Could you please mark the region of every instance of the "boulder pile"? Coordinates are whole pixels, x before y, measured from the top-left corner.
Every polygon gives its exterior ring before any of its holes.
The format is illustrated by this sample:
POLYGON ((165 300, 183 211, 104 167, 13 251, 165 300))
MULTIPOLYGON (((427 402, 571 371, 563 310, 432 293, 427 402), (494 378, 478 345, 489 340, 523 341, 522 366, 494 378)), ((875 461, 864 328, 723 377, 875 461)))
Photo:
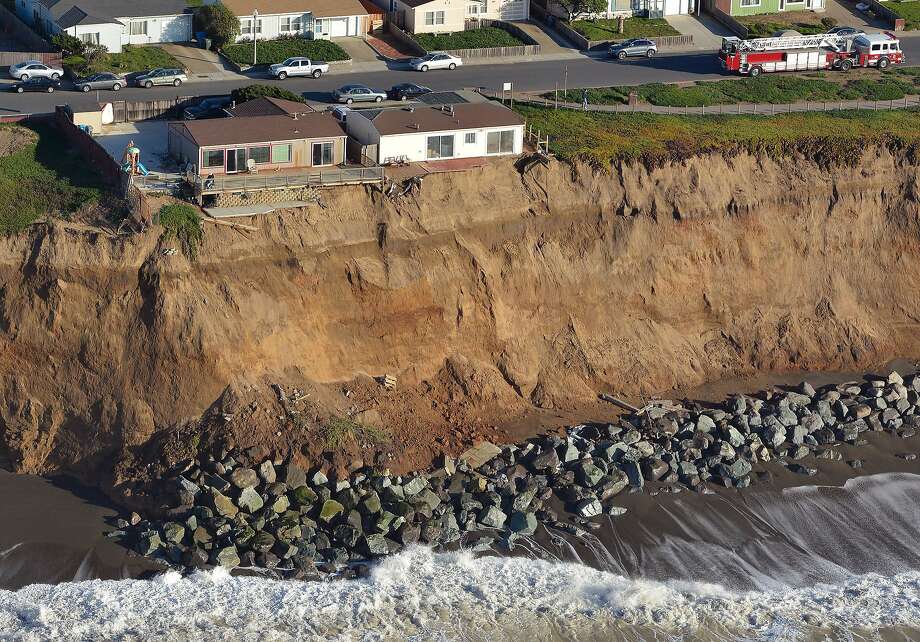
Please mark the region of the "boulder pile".
POLYGON ((476 550, 513 546, 516 539, 532 534, 542 525, 572 533, 600 526, 595 517, 622 515, 626 510, 613 502, 626 489, 693 490, 704 492, 711 484, 744 489, 757 479, 753 468, 774 459, 795 473, 814 475, 818 460, 841 460, 836 443, 860 444, 863 433, 884 431, 903 438, 914 435, 920 420, 920 377, 891 374, 885 378, 869 376, 861 382, 825 386, 817 390, 806 382, 794 389, 735 396, 714 407, 658 401, 609 425, 582 425, 515 445, 492 449, 477 467, 444 456, 441 466, 428 472, 396 477, 385 470, 363 468, 333 480, 320 470, 306 471, 290 461, 273 460, 258 450, 208 452, 177 466, 168 482, 170 507, 159 520, 147 520, 134 513, 113 533, 140 553, 192 569, 212 565, 274 568, 288 571, 292 577, 308 577, 395 552, 416 543, 446 548, 462 539, 476 550))

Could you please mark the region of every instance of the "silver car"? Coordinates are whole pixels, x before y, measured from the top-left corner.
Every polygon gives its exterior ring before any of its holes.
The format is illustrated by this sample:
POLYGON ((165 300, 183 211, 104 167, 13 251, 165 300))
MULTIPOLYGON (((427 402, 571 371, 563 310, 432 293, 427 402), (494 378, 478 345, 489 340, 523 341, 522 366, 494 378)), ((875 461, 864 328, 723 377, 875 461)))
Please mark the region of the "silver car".
POLYGON ((125 80, 112 73, 105 72, 95 74, 79 80, 75 82, 75 89, 84 93, 93 90, 107 90, 118 91, 125 86, 125 80))
POLYGON ((30 60, 10 66, 9 73, 12 78, 24 81, 33 78, 49 78, 53 80, 59 80, 63 75, 63 70, 46 65, 36 60, 30 60))
POLYGON ((189 80, 183 70, 174 68, 157 68, 146 72, 135 79, 137 86, 142 87, 149 88, 155 85, 172 85, 177 87, 189 80))
POLYGON ((339 103, 350 104, 357 102, 381 102, 387 98, 386 93, 361 85, 354 84, 352 85, 346 85, 334 91, 333 94, 334 99, 339 103))
POLYGON ((642 38, 635 38, 611 45, 608 50, 610 56, 622 60, 629 56, 642 56, 650 58, 654 56, 657 52, 657 45, 653 40, 642 38))

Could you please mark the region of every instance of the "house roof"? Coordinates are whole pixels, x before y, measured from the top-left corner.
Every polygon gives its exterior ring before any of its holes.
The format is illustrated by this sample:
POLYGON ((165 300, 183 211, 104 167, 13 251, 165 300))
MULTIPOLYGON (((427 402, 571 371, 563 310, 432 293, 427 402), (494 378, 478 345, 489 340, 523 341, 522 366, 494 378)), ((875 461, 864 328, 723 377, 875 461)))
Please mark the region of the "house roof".
POLYGON ((377 131, 382 135, 390 135, 427 132, 449 131, 520 125, 524 124, 524 120, 510 109, 494 103, 454 104, 452 115, 449 107, 422 107, 378 110, 366 115, 372 120, 377 131))
POLYGON ((63 28, 79 24, 92 24, 115 23, 117 18, 174 15, 184 14, 187 6, 187 0, 109 0, 38 0, 48 9, 55 21, 63 28), (65 27, 61 21, 66 19, 69 24, 65 27))
POLYGON ((416 8, 424 5, 434 1, 435 0, 399 0, 404 4, 412 8, 416 8))
POLYGON ((316 18, 362 15, 368 15, 368 11, 359 0, 220 0, 223 4, 239 17, 250 16, 256 8, 262 15, 300 13, 312 13, 316 18))
POLYGON ((192 140, 200 147, 241 145, 259 143, 306 139, 344 137, 345 133, 337 121, 331 115, 324 113, 311 113, 296 118, 279 115, 235 118, 231 121, 224 119, 215 119, 188 121, 183 123, 192 140))
POLYGON ((285 115, 289 116, 295 114, 300 115, 316 112, 313 108, 303 103, 272 97, 260 97, 237 105, 228 111, 235 117, 250 117, 280 115, 285 115))

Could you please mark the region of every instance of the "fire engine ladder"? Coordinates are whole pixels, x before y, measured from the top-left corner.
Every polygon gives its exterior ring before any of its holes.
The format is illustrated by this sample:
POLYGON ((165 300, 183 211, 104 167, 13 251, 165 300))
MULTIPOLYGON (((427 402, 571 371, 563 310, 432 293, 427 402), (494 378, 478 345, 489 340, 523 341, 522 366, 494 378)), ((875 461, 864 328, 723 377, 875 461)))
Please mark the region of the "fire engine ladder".
POLYGON ((806 48, 816 48, 824 46, 829 46, 838 51, 847 42, 848 38, 826 33, 810 35, 761 38, 739 41, 738 46, 739 51, 747 52, 754 51, 780 50, 806 48))

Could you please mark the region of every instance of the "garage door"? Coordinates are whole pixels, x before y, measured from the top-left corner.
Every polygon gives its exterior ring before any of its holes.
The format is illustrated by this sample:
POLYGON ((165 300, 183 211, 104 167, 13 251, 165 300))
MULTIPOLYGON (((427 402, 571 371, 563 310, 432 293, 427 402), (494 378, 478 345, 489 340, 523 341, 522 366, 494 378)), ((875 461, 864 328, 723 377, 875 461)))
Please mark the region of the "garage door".
POLYGON ((349 18, 335 18, 325 21, 327 22, 329 37, 343 37, 348 35, 348 30, 349 18))
POLYGON ((176 16, 166 17, 162 18, 160 36, 160 42, 186 42, 192 39, 192 15, 178 15, 176 16))

